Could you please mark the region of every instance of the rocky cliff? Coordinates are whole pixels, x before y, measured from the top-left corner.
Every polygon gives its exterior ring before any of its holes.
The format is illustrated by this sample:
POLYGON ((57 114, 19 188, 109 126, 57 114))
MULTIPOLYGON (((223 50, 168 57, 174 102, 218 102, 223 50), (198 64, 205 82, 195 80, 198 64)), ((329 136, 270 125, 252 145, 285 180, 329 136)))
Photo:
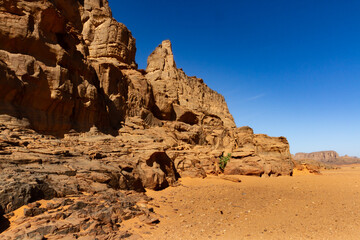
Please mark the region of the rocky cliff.
POLYGON ((303 153, 296 153, 294 157, 296 160, 303 159, 309 159, 326 162, 339 158, 339 156, 337 152, 333 151, 319 151, 321 152, 303 153))
POLYGON ((202 79, 187 76, 182 70, 176 67, 172 50, 171 42, 167 40, 162 42, 148 58, 148 65, 146 71, 146 77, 152 86, 157 108, 155 111, 156 116, 164 120, 174 120, 184 122, 191 125, 198 124, 202 125, 219 124, 228 127, 236 127, 232 116, 229 112, 227 105, 223 96, 212 90, 206 85, 202 79))
POLYGON ((204 177, 208 174, 220 174, 219 159, 223 154, 231 153, 232 157, 223 174, 268 175, 291 175, 293 166, 287 140, 283 137, 276 138, 261 134, 254 134, 250 127, 237 128, 225 102, 224 97, 209 88, 202 79, 187 76, 175 63, 170 41, 163 41, 149 57, 147 70, 138 70, 135 61, 135 40, 129 30, 122 24, 114 20, 106 0, 0 0, 0 179, 6 179, 0 188, 0 217, 1 227, 14 223, 18 225, 3 233, 4 238, 15 236, 20 239, 49 236, 60 239, 71 234, 81 237, 91 235, 101 239, 106 236, 119 237, 130 233, 118 231, 122 221, 141 215, 145 223, 152 224, 158 220, 149 209, 135 204, 140 201, 148 201, 145 195, 137 194, 131 191, 143 192, 146 188, 158 190, 174 184, 180 176, 204 177), (20 217, 13 212, 23 205, 24 215, 20 217), (46 203, 37 201, 46 199, 54 199, 46 203), (98 208, 97 202, 105 203, 98 208))
POLYGON ((294 155, 294 159, 297 160, 306 160, 306 159, 315 161, 328 164, 346 164, 359 163, 360 159, 356 157, 344 156, 339 156, 339 154, 335 151, 318 151, 320 152, 304 153, 297 153, 294 155))
POLYGON ((1 71, 0 90, 0 113, 27 119, 33 129, 43 133, 60 136, 72 129, 79 131, 88 131, 93 125, 105 132, 116 133, 127 115, 138 114, 141 108, 150 108, 152 101, 150 90, 150 86, 141 74, 131 72, 135 67, 135 40, 127 28, 113 19, 107 1, 100 0, 88 1, 26 1, 17 0, 13 1, 1 1, 0 50, 0 67, 1 71), (125 73, 120 69, 130 69, 125 73))

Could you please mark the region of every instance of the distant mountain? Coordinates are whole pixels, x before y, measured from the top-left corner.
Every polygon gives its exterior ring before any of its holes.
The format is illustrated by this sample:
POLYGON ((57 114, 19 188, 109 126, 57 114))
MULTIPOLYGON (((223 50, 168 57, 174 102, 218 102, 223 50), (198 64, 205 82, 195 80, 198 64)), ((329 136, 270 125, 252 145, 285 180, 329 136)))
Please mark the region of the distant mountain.
POLYGON ((299 161, 304 160, 313 160, 324 163, 329 164, 347 164, 360 163, 360 158, 356 157, 352 157, 347 155, 343 156, 339 156, 339 154, 335 151, 318 151, 320 152, 304 153, 297 153, 294 155, 294 159, 299 161))

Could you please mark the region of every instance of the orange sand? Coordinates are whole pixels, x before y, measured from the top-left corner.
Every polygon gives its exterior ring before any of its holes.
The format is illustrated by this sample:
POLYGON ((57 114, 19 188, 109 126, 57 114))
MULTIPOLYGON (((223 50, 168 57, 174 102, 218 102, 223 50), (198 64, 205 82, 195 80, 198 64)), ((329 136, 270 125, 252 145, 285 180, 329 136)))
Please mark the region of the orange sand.
POLYGON ((193 179, 187 178, 181 179, 182 186, 169 188, 162 191, 148 191, 148 195, 155 199, 148 204, 154 205, 154 210, 162 216, 160 224, 154 227, 146 226, 133 220, 133 230, 139 233, 146 239, 284 239, 360 239, 360 166, 348 166, 339 170, 323 171, 323 175, 317 175, 298 173, 293 177, 261 178, 240 176, 241 184, 215 177, 209 177, 205 179, 193 179))

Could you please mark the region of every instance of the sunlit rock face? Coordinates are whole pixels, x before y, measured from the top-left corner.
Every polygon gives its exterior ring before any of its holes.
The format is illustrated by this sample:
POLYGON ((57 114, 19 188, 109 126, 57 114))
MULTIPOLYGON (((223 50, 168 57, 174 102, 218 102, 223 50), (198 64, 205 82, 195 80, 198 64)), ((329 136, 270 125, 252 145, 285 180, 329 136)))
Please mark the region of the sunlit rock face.
POLYGON ((223 96, 214 91, 207 86, 202 79, 187 76, 182 70, 177 68, 174 59, 170 40, 165 40, 155 49, 148 59, 148 65, 146 71, 146 76, 153 87, 155 102, 158 109, 157 115, 163 119, 169 120, 173 119, 180 120, 182 119, 189 124, 194 124, 205 120, 211 118, 216 118, 222 121, 221 125, 228 127, 236 127, 232 116, 229 112, 227 105, 223 96))
POLYGON ((223 96, 212 90, 201 79, 188 76, 176 66, 170 40, 163 41, 148 58, 147 70, 138 70, 135 61, 135 40, 129 30, 122 24, 114 21, 107 0, 0 0, 0 179, 5 179, 0 188, 0 233, 7 239, 77 238, 104 239, 110 237, 116 239, 126 236, 119 229, 121 222, 140 215, 145 223, 152 224, 158 220, 149 208, 136 206, 137 201, 147 201, 145 196, 134 192, 144 192, 146 188, 161 190, 176 183, 178 177, 205 177, 210 174, 235 174, 263 176, 291 175, 293 168, 287 140, 283 137, 276 138, 261 134, 254 134, 250 127, 236 127, 223 96), (8 215, 23 205, 27 206, 19 225, 9 227, 8 215), (221 169, 219 165, 220 158, 229 153, 231 157, 225 168, 221 169), (54 199, 43 207, 33 201, 54 199))
POLYGON ((120 126, 120 122, 125 119, 128 91, 132 86, 129 80, 120 72, 119 67, 131 68, 135 67, 135 40, 127 28, 113 19, 107 1, 16 1, 2 1, 0 8, 0 66, 1 70, 0 89, 0 113, 5 113, 21 118, 27 118, 33 128, 41 132, 57 135, 62 135, 71 129, 86 131, 93 125, 106 132, 116 131, 120 126))
POLYGON ((232 153, 234 160, 229 163, 226 173, 230 174, 281 175, 291 174, 292 167, 286 138, 273 138, 263 135, 255 135, 250 128, 236 128, 233 118, 229 111, 223 96, 212 90, 201 79, 188 76, 176 66, 170 40, 164 40, 149 57, 146 70, 138 70, 135 61, 135 39, 126 27, 112 18, 112 13, 106 0, 65 1, 61 0, 49 1, 35 1, 15 0, 1 2, 0 49, 0 114, 4 114, 24 120, 30 127, 39 132, 58 136, 62 136, 70 131, 85 132, 95 126, 100 132, 118 135, 126 128, 126 123, 141 121, 145 128, 162 127, 163 131, 159 131, 164 142, 172 142, 169 151, 179 170, 185 173, 200 175, 213 171, 222 152, 232 153), (184 143, 190 151, 185 154, 177 150, 184 143), (246 170, 248 165, 253 170, 246 170))

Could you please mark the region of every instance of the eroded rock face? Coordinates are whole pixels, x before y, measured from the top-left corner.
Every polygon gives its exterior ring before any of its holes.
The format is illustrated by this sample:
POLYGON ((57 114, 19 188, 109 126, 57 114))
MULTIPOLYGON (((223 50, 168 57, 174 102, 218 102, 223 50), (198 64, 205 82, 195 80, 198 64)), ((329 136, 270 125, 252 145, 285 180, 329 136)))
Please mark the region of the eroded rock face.
MULTIPOLYGON (((117 22, 112 18, 110 9, 106 0, 92 1, 88 0, 82 1, 26 1, 16 0, 14 1, 2 1, 0 8, 0 67, 1 71, 0 86, 0 114, 7 114, 20 118, 27 118, 34 129, 41 132, 60 136, 72 129, 80 131, 87 131, 94 125, 104 132, 115 133, 128 112, 127 102, 132 95, 139 98, 143 92, 134 89, 134 85, 131 79, 125 76, 119 68, 135 68, 135 40, 128 29, 122 24, 117 22)), ((149 88, 143 97, 148 97, 147 102, 151 101, 149 88)))
POLYGON ((291 155, 289 151, 289 146, 285 137, 272 137, 262 134, 253 134, 252 129, 245 127, 236 129, 235 139, 237 143, 235 145, 232 153, 230 162, 226 166, 224 173, 230 175, 236 174, 245 175, 254 175, 259 176, 266 175, 270 176, 291 175, 293 168, 293 164, 291 160, 291 155))
POLYGON ((158 150, 161 146, 146 147, 152 139, 143 133, 136 136, 124 133, 116 137, 104 134, 93 128, 89 132, 81 134, 74 132, 60 139, 50 136, 44 136, 26 128, 26 123, 10 118, 2 118, 0 126, 0 177, 3 181, 0 187, 0 229, 1 239, 42 239, 45 235, 50 238, 59 239, 76 237, 104 238, 110 236, 120 238, 126 231, 128 236, 133 235, 122 226, 122 222, 138 216, 147 224, 158 221, 157 216, 144 204, 140 207, 136 205, 139 201, 147 203, 149 199, 144 194, 144 187, 159 190, 171 185, 177 180, 176 169, 166 153, 158 150), (14 216, 14 211, 22 207, 19 215, 14 216), (140 167, 143 163, 152 165, 148 168, 140 167), (11 220, 11 230, 7 229, 10 225, 11 220))
MULTIPOLYGON (((79 132, 89 131, 94 125, 100 132, 118 135, 122 128, 135 119, 143 124, 145 129, 164 126, 162 139, 172 139, 177 146, 185 144, 187 151, 178 150, 174 147, 168 150, 175 167, 183 175, 205 177, 207 172, 215 172, 218 159, 223 152, 232 153, 233 161, 228 165, 227 174, 271 174, 280 175, 291 174, 291 162, 288 156, 288 143, 282 138, 271 138, 266 136, 254 135, 250 128, 236 128, 223 96, 208 88, 202 79, 187 76, 182 70, 177 68, 170 41, 163 41, 149 57, 146 72, 137 70, 135 60, 135 40, 127 28, 113 19, 110 9, 106 0, 64 1, 17 1, 2 1, 0 16, 3 20, 0 29, 0 114, 5 114, 24 120, 34 129, 39 132, 62 136, 71 130, 79 132)), ((149 186, 160 186, 154 179, 166 179, 160 174, 152 175, 149 186)), ((144 177, 143 182, 149 182, 144 177)))
POLYGON ((140 162, 138 166, 138 170, 142 178, 142 182, 145 188, 148 188, 156 190, 160 190, 172 185, 175 183, 179 176, 174 166, 174 163, 165 152, 154 152, 150 151, 151 155, 149 155, 144 152, 141 156, 145 156, 145 160, 140 162))
POLYGON ((6 231, 1 235, 9 239, 15 235, 18 239, 52 237, 60 239, 64 237, 101 237, 122 238, 130 234, 119 230, 122 222, 139 214, 150 225, 159 220, 145 207, 140 209, 134 205, 139 200, 147 197, 138 195, 147 188, 159 190, 175 184, 179 177, 205 177, 209 174, 220 174, 219 159, 224 154, 231 153, 232 157, 225 169, 225 174, 264 175, 291 175, 292 163, 287 140, 283 137, 275 138, 253 132, 249 127, 236 128, 223 96, 210 89, 202 79, 187 76, 175 63, 170 41, 163 41, 149 57, 146 71, 137 69, 135 61, 135 40, 127 28, 114 20, 106 0, 31 0, 0 0, 0 179, 6 179, 0 187, 0 231, 6 231), (14 210, 27 204, 24 216, 17 221, 18 227, 6 232, 14 210), (56 199, 45 206, 38 201, 56 199), (97 201, 104 203, 97 207, 97 201), (135 200, 129 196, 137 195, 135 200))
MULTIPOLYGON (((162 139, 172 139, 177 146, 185 144, 188 152, 170 149, 175 168, 184 175, 205 177, 207 172, 216 172, 217 160, 223 152, 231 153, 234 159, 225 173, 261 175, 265 173, 278 175, 291 174, 288 153, 288 143, 282 138, 271 138, 264 135, 254 135, 250 128, 236 128, 233 118, 229 112, 224 97, 209 88, 201 79, 188 76, 176 66, 170 41, 163 41, 149 57, 146 72, 137 70, 135 60, 135 40, 127 28, 113 19, 107 0, 65 1, 27 1, 15 0, 2 2, 0 16, 3 20, 0 29, 0 114, 6 114, 28 122, 31 128, 43 133, 62 136, 71 130, 78 132, 89 131, 94 125, 100 132, 119 135, 124 127, 135 119, 143 124, 145 129, 156 127, 164 127, 162 139), (217 154, 207 157, 208 153, 213 151, 217 154), (244 170, 247 166, 257 170, 244 170)), ((152 178, 150 186, 155 179, 166 179, 162 176, 156 173, 152 178)))
POLYGON ((210 116, 219 120, 217 124, 220 124, 227 127, 236 127, 232 116, 229 112, 227 105, 223 96, 212 90, 204 83, 202 79, 187 76, 182 70, 177 68, 175 63, 170 40, 166 40, 161 43, 148 58, 148 65, 146 71, 146 77, 152 85, 157 109, 155 111, 156 116, 164 120, 175 120, 187 123, 192 125, 202 121, 210 116))

